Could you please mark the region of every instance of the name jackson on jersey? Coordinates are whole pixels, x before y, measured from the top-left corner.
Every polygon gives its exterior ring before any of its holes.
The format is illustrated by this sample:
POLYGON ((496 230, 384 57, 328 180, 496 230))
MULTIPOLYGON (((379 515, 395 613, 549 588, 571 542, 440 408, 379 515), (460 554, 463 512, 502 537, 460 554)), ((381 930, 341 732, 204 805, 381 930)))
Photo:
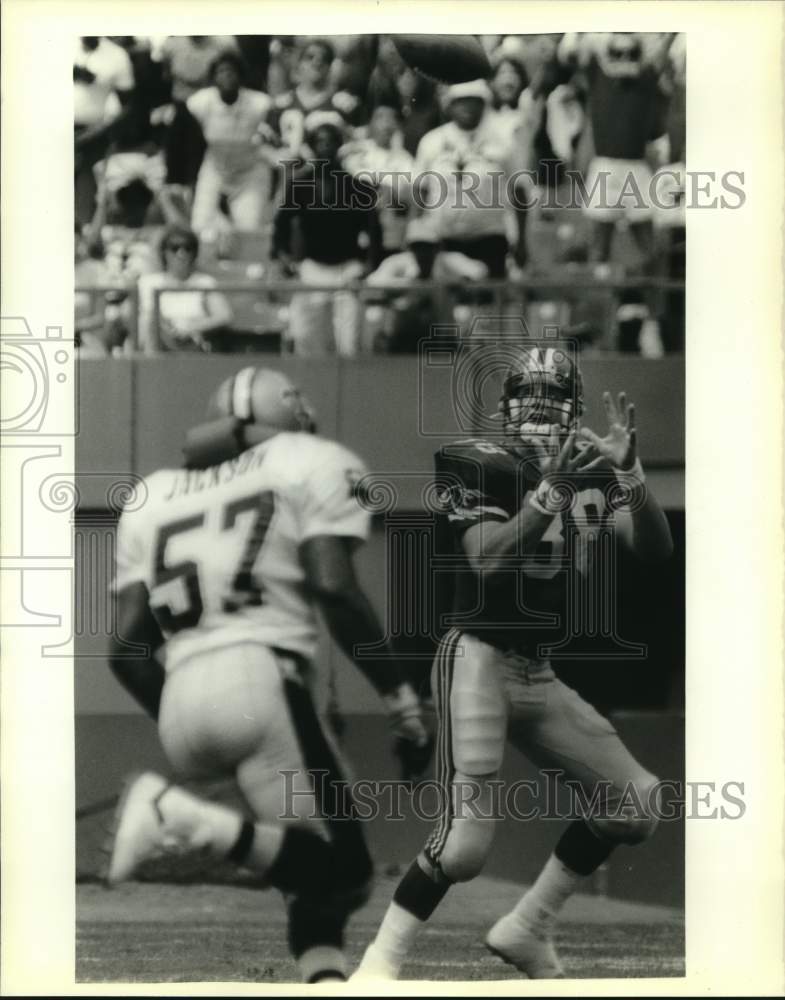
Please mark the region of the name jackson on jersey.
POLYGON ((179 470, 171 484, 171 491, 161 499, 165 502, 193 493, 220 486, 233 481, 238 476, 242 476, 259 468, 266 458, 266 452, 257 448, 244 452, 239 456, 207 469, 189 469, 179 470))
POLYGON ((315 651, 317 632, 316 613, 307 592, 298 548, 309 538, 321 535, 342 535, 366 540, 371 516, 358 502, 356 485, 366 471, 362 461, 349 450, 332 441, 299 432, 281 432, 238 456, 203 470, 160 470, 145 479, 148 498, 143 508, 123 513, 118 526, 115 590, 139 581, 146 585, 151 608, 167 641, 167 670, 173 669, 196 649, 200 651, 249 640, 295 652, 310 659, 315 651))
POLYGON ((560 641, 569 626, 570 602, 578 598, 580 583, 591 589, 599 566, 598 553, 602 552, 602 560, 612 557, 614 513, 624 510, 615 499, 619 493, 612 470, 597 469, 580 477, 572 503, 560 514, 554 516, 534 552, 509 556, 509 568, 503 569, 492 580, 472 569, 461 544, 462 535, 471 527, 485 521, 507 521, 516 515, 537 487, 541 476, 535 450, 524 446, 513 449, 487 440, 469 439, 444 445, 435 455, 436 480, 440 488, 440 509, 437 521, 437 554, 448 557, 453 570, 453 613, 448 623, 503 650, 515 650, 533 658, 540 655, 543 645, 560 641))

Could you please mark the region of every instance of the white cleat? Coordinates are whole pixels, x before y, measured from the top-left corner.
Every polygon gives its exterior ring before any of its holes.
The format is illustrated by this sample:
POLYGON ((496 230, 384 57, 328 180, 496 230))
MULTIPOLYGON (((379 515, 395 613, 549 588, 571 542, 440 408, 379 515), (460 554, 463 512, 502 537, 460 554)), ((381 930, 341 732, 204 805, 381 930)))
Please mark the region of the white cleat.
POLYGON ((393 981, 398 979, 400 971, 400 965, 392 962, 383 956, 373 942, 366 949, 360 964, 351 976, 349 981, 357 982, 366 981, 393 981))
POLYGON ((165 854, 175 846, 165 834, 163 819, 157 802, 170 785, 164 778, 149 771, 128 779, 116 811, 115 831, 107 877, 108 884, 113 885, 131 879, 144 862, 165 854))
POLYGON ((556 952, 552 939, 547 935, 539 936, 513 913, 502 917, 491 929, 486 937, 485 944, 488 950, 532 979, 548 979, 565 978, 565 972, 556 952))

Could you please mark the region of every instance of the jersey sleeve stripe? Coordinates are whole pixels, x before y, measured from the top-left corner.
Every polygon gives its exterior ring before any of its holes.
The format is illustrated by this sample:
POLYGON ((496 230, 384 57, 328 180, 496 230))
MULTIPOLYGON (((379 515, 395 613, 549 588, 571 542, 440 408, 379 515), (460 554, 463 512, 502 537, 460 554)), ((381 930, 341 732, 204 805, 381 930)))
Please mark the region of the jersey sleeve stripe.
POLYGON ((464 520, 484 520, 505 521, 509 520, 509 515, 502 508, 488 507, 471 507, 458 509, 447 515, 449 521, 464 520))

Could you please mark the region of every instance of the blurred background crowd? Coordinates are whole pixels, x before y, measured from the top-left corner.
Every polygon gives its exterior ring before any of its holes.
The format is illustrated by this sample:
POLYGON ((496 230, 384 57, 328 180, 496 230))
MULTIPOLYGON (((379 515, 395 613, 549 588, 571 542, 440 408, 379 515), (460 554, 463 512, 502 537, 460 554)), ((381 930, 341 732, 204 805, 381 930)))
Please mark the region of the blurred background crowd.
POLYGON ((423 336, 468 337, 478 316, 525 315, 532 336, 554 324, 580 338, 588 351, 624 351, 655 358, 684 348, 684 254, 685 43, 680 34, 487 35, 481 39, 494 70, 490 79, 447 87, 409 69, 386 36, 247 36, 81 37, 74 46, 76 336, 84 355, 171 351, 272 351, 314 356, 416 351, 423 336), (575 204, 575 177, 590 191, 603 184, 607 198, 575 204), (654 175, 659 197, 649 198, 654 175))

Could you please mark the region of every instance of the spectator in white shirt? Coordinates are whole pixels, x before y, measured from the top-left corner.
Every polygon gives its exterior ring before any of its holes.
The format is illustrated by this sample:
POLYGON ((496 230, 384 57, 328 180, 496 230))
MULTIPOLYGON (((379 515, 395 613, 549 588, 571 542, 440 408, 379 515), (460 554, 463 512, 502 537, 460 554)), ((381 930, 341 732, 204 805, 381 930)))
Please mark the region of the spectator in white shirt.
POLYGON ((187 101, 188 109, 201 126, 207 148, 197 180, 191 224, 198 234, 228 227, 220 210, 222 198, 226 198, 232 226, 237 230, 250 231, 263 229, 271 217, 271 166, 260 156, 259 133, 272 104, 268 95, 242 86, 243 63, 233 52, 223 52, 214 61, 211 73, 213 86, 197 91, 187 101))
POLYGON ((103 156, 110 140, 109 130, 130 98, 134 85, 134 75, 131 61, 124 49, 104 37, 84 36, 77 41, 73 61, 74 102, 75 178, 75 214, 80 225, 89 223, 95 210, 96 188, 92 167, 103 156))
POLYGON ((174 226, 166 231, 161 243, 162 271, 139 278, 139 348, 146 353, 155 353, 161 350, 207 350, 205 335, 226 327, 232 320, 231 309, 224 295, 215 290, 217 283, 213 277, 195 270, 199 244, 195 233, 187 228, 174 226), (158 296, 158 316, 155 307, 156 292, 163 289, 158 296))
POLYGON ((76 128, 100 125, 119 114, 123 101, 134 87, 133 64, 124 49, 104 37, 93 37, 83 36, 78 40, 73 62, 74 96, 74 121, 76 128))
POLYGON ((165 144, 168 182, 194 187, 204 154, 205 146, 201 130, 186 108, 186 100, 198 91, 210 85, 210 66, 218 56, 227 51, 238 52, 235 36, 206 36, 168 36, 162 41, 157 53, 165 78, 170 84, 172 104, 165 110, 169 125, 166 133, 165 144))
POLYGON ((92 251, 79 225, 75 224, 74 244, 75 248, 75 265, 74 330, 81 357, 106 357, 114 345, 105 310, 105 297, 101 289, 111 285, 111 279, 106 263, 92 251))
POLYGON ((529 198, 529 183, 523 171, 526 167, 525 147, 510 132, 490 109, 491 92, 484 80, 450 86, 445 93, 446 112, 451 121, 423 135, 418 148, 415 171, 419 188, 418 200, 434 215, 438 235, 446 250, 455 250, 485 264, 492 279, 505 277, 509 238, 513 237, 515 259, 522 266, 526 260, 524 220, 529 198), (511 200, 508 189, 514 176, 516 197, 511 200))

